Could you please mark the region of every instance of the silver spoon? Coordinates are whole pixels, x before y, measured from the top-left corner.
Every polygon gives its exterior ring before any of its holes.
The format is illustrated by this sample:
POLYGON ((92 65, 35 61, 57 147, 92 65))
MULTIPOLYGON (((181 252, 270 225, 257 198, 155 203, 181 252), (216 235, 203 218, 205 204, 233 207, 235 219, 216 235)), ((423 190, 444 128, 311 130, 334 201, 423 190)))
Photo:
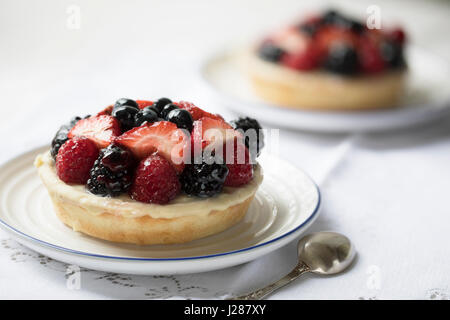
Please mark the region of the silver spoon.
POLYGON ((276 282, 246 295, 233 298, 233 300, 255 300, 262 299, 282 287, 293 281, 306 272, 310 272, 323 275, 328 275, 340 273, 350 265, 355 256, 355 252, 354 247, 348 238, 341 234, 334 232, 318 232, 307 235, 300 240, 298 244, 298 263, 291 272, 276 282))

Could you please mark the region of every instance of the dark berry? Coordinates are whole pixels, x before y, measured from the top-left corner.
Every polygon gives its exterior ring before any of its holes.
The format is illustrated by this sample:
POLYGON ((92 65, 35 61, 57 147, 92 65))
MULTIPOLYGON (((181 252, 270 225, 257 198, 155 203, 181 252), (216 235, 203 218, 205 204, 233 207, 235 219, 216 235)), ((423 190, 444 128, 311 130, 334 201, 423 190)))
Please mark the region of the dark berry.
POLYGON ((320 23, 316 22, 306 22, 308 23, 303 23, 298 26, 298 29, 303 33, 311 37, 313 37, 316 33, 320 27, 320 23))
MULTIPOLYGON (((74 117, 68 123, 61 126, 55 135, 51 143, 51 155, 55 160, 61 146, 68 140, 68 136, 67 136, 69 132, 81 118, 79 117, 74 117)), ((85 118, 89 117, 90 116, 86 116, 85 118)))
POLYGON ((329 11, 325 12, 322 18, 322 24, 327 25, 331 25, 339 28, 346 29, 350 30, 356 33, 361 33, 364 29, 364 25, 357 21, 353 19, 346 17, 334 10, 327 10, 329 11))
POLYGON ((89 173, 98 156, 99 152, 94 142, 84 137, 74 137, 74 138, 65 142, 60 148, 55 161, 55 166, 58 177, 63 181, 67 183, 85 184, 89 177, 89 173))
POLYGON ((189 131, 190 133, 192 130, 193 124, 193 120, 191 115, 187 110, 181 109, 175 109, 171 111, 170 111, 168 115, 167 116, 167 121, 169 121, 176 124, 178 128, 185 129, 189 131))
POLYGON ((146 107, 135 114, 135 122, 134 126, 136 126, 136 127, 141 125, 145 122, 152 123, 160 120, 159 119, 158 116, 154 110, 149 107, 146 107))
POLYGON ((395 69, 398 68, 402 68, 406 66, 406 64, 403 53, 403 46, 398 43, 391 41, 383 41, 380 45, 380 49, 381 55, 383 59, 390 67, 395 69))
POLYGON ((354 74, 357 70, 358 66, 358 58, 355 49, 347 44, 339 42, 334 42, 331 46, 325 59, 324 63, 324 67, 327 71, 344 75, 350 75, 354 74))
POLYGON ((131 106, 125 105, 121 106, 115 106, 112 112, 112 116, 114 117, 120 122, 122 131, 124 132, 129 130, 134 127, 135 123, 135 116, 139 111, 140 110, 136 108, 131 106))
POLYGON ((259 155, 264 146, 264 136, 262 128, 256 119, 249 118, 248 116, 244 118, 240 118, 237 120, 231 121, 231 125, 232 125, 234 129, 243 131, 245 138, 245 145, 249 150, 253 160, 259 155))
POLYGON ((259 47, 258 51, 258 55, 263 59, 272 62, 279 62, 284 53, 284 50, 280 48, 269 42, 266 43, 264 43, 259 47))
POLYGON ((129 106, 134 108, 139 109, 137 102, 131 99, 123 98, 121 98, 115 102, 114 108, 122 106, 129 106))
POLYGON ((154 109, 157 114, 161 117, 161 115, 160 115, 164 107, 168 104, 172 103, 172 101, 170 99, 166 98, 161 98, 156 101, 155 101, 151 107, 153 109, 154 109))
POLYGON ((164 119, 167 119, 168 114, 173 110, 178 109, 178 106, 172 103, 168 103, 170 104, 165 105, 162 110, 160 114, 160 117, 164 119))
POLYGON ((204 197, 211 197, 221 192, 229 170, 226 164, 222 163, 216 163, 212 161, 206 161, 202 158, 202 163, 198 164, 190 164, 186 166, 180 177, 181 186, 185 193, 191 196, 204 197))
POLYGON ((87 184, 87 188, 92 193, 101 196, 117 196, 128 191, 132 183, 133 171, 136 162, 130 152, 113 144, 101 150, 99 156, 90 171, 90 175, 87 184))

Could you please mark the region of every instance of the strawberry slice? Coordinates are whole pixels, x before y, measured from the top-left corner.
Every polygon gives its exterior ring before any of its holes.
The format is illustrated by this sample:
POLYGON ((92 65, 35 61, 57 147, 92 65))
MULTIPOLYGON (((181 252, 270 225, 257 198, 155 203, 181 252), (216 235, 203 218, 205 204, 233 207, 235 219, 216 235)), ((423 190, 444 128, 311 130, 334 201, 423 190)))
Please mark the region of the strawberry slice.
POLYGON ((214 119, 223 120, 223 119, 220 115, 214 114, 207 112, 196 106, 192 103, 185 101, 181 101, 177 103, 175 104, 177 104, 179 108, 186 110, 190 113, 194 121, 199 119, 203 117, 208 117, 214 119))
POLYGON ((115 139, 116 143, 125 147, 133 153, 137 158, 142 159, 156 152, 170 162, 179 174, 184 168, 184 156, 189 154, 190 141, 186 134, 173 123, 166 121, 161 121, 150 124, 145 124, 126 132, 115 139))
POLYGON ((153 105, 153 101, 141 100, 136 100, 136 102, 138 105, 139 109, 144 109, 145 107, 153 105))
POLYGON ((78 121, 76 124, 69 132, 68 137, 70 139, 76 136, 82 136, 88 138, 96 144, 99 149, 104 148, 108 146, 116 137, 120 135, 120 125, 117 119, 109 115, 97 115, 78 121))
POLYGON ((111 113, 113 109, 114 106, 112 105, 110 105, 98 113, 96 114, 99 115, 111 115, 111 113))
POLYGON ((233 129, 228 123, 221 119, 214 119, 207 117, 203 117, 198 120, 194 121, 193 128, 191 135, 191 141, 193 150, 197 150, 201 148, 203 149, 207 146, 211 144, 211 147, 215 148, 221 146, 234 139, 237 138, 241 139, 242 137, 241 133, 233 129))

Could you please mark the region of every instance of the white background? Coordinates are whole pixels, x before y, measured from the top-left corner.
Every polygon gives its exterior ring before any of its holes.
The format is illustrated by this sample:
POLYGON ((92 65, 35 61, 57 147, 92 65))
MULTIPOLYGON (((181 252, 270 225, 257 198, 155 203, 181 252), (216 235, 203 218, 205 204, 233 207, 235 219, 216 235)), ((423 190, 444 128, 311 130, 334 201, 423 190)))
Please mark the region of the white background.
MULTIPOLYGON (((399 22, 407 29, 411 42, 449 60, 450 3, 446 1, 314 1, 314 6, 300 1, 239 0, 217 1, 33 1, 1 0, 0 5, 0 116, 1 162, 33 147, 48 144, 59 126, 73 116, 92 113, 121 97, 156 99, 161 96, 192 101, 207 109, 222 113, 229 120, 235 117, 230 111, 217 108, 198 81, 198 65, 207 53, 221 45, 248 40, 298 16, 331 3, 361 17, 369 4, 380 5, 383 21, 399 22), (74 8, 80 8, 80 29, 73 29, 70 18, 74 8)), ((370 135, 333 135, 281 130, 280 156, 305 170, 321 184, 324 210, 312 230, 334 230, 347 234, 355 243, 359 253, 356 265, 343 275, 327 278, 308 276, 271 297, 277 299, 435 299, 450 298, 450 119, 444 119, 439 123, 407 131, 370 135)), ((295 263, 295 244, 246 265, 211 273, 171 277, 132 277, 82 270, 80 290, 69 290, 66 285, 66 265, 50 260, 20 246, 0 230, 0 298, 168 298, 172 297, 211 298, 262 286, 286 273, 295 263)))

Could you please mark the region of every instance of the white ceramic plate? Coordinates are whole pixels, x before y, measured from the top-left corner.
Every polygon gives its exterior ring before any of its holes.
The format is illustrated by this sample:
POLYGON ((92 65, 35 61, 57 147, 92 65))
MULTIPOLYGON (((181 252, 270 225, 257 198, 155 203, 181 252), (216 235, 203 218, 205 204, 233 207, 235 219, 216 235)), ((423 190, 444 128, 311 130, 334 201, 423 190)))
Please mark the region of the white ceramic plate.
POLYGON ((333 112, 294 110, 266 103, 254 95, 240 64, 239 59, 241 50, 226 51, 222 50, 206 59, 201 68, 201 75, 203 82, 210 91, 214 97, 218 98, 218 102, 240 114, 248 115, 276 126, 297 129, 328 132, 356 132, 389 130, 403 128, 418 125, 438 119, 450 114, 450 67, 446 61, 421 49, 411 47, 406 54, 409 66, 409 73, 407 90, 399 108, 388 110, 375 111, 333 112))
POLYGON ((318 215, 320 204, 320 192, 314 182, 304 173, 286 162, 270 156, 262 157, 261 162, 264 172, 264 181, 258 191, 245 218, 237 225, 221 233, 185 244, 142 246, 114 243, 96 239, 74 231, 59 221, 53 211, 50 199, 33 166, 33 160, 37 154, 44 151, 44 147, 19 156, 0 167, 0 226, 19 242, 36 251, 55 259, 87 268, 111 272, 135 274, 177 274, 201 272, 223 268, 247 262, 270 252, 288 243, 301 234, 309 227, 318 215))

